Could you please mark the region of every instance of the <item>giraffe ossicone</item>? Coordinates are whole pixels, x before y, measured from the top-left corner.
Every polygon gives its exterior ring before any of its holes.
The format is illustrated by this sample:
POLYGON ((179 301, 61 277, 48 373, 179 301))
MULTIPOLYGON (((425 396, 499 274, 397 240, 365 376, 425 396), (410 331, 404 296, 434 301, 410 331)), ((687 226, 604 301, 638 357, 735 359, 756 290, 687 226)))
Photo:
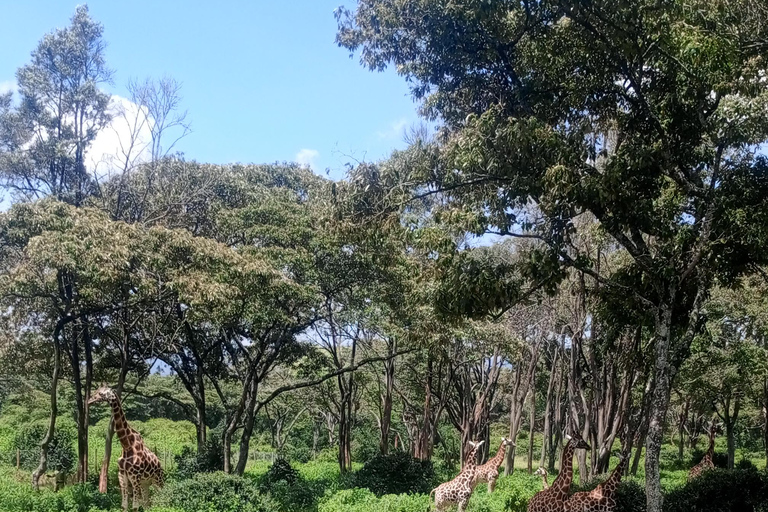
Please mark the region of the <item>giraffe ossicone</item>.
POLYGON ((88 401, 89 405, 107 401, 111 407, 114 429, 122 448, 122 453, 118 461, 118 472, 122 501, 122 510, 128 512, 133 508, 138 510, 139 506, 143 506, 145 510, 149 508, 150 502, 149 490, 151 486, 163 487, 164 479, 164 474, 158 458, 152 451, 147 448, 139 432, 130 427, 126 419, 120 399, 115 391, 104 383, 94 393, 88 401))

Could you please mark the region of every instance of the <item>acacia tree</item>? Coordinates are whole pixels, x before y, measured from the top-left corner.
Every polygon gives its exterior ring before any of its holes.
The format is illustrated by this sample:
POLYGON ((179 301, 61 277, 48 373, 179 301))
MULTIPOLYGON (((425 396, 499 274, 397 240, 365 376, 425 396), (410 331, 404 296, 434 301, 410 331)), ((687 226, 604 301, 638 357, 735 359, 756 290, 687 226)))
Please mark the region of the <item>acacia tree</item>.
POLYGON ((2 299, 6 307, 32 328, 51 337, 54 363, 51 390, 51 413, 48 431, 42 443, 40 467, 33 475, 33 486, 37 484, 47 465, 47 450, 55 428, 57 409, 57 383, 62 374, 62 357, 69 357, 72 367, 72 378, 77 403, 76 416, 78 428, 78 480, 87 478, 88 432, 87 394, 92 373, 86 367, 86 381, 83 386, 79 379, 82 371, 77 347, 90 333, 97 317, 130 307, 143 299, 146 282, 141 279, 141 273, 131 275, 137 262, 142 260, 141 238, 135 230, 125 224, 113 225, 99 212, 89 209, 79 209, 51 199, 47 199, 33 205, 17 205, 2 217, 2 229, 7 244, 3 254, 6 271, 2 278, 2 299), (119 291, 130 282, 135 292, 127 301, 116 300, 119 291))
POLYGON ((352 51, 360 50, 364 65, 379 70, 392 63, 409 81, 426 114, 444 121, 443 144, 416 145, 425 163, 397 176, 380 177, 371 187, 387 186, 392 200, 439 192, 447 193, 448 207, 474 216, 475 222, 464 222, 475 233, 493 232, 510 237, 535 237, 541 244, 529 253, 543 273, 564 266, 576 267, 624 295, 623 307, 631 307, 652 326, 654 362, 647 417, 646 493, 649 512, 660 512, 662 504, 659 469, 662 433, 673 381, 687 349, 702 324, 701 309, 715 275, 730 278, 765 260, 768 185, 764 178, 768 162, 753 151, 768 139, 765 45, 765 5, 754 1, 684 0, 662 3, 650 0, 631 3, 562 1, 523 2, 444 2, 394 3, 383 0, 361 0, 353 13, 340 8, 338 42, 352 51), (589 211, 629 259, 611 279, 597 273, 595 262, 579 254, 570 244, 574 217, 589 211), (533 217, 522 212, 533 203, 541 215, 533 217), (597 166, 598 154, 606 158, 597 166))

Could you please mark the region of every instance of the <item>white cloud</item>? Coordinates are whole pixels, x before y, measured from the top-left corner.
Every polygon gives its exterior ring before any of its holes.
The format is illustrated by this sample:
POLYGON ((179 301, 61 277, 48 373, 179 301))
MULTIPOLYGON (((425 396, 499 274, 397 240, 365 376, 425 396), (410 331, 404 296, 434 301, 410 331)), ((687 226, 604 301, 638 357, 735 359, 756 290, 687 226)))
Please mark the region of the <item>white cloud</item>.
POLYGON ((97 134, 86 155, 86 164, 89 170, 98 176, 103 177, 123 169, 127 160, 130 166, 149 160, 149 145, 151 141, 150 128, 150 120, 146 114, 139 106, 127 99, 113 94, 112 98, 111 111, 113 117, 111 123, 97 134))
POLYGON ((313 168, 316 166, 316 162, 320 155, 319 151, 312 149, 302 149, 296 154, 295 158, 296 162, 301 165, 313 168))
POLYGON ((5 81, 0 81, 0 94, 4 94, 11 91, 16 92, 16 85, 15 81, 11 80, 7 80, 5 81))
POLYGON ((378 137, 381 139, 394 139, 403 135, 408 124, 408 120, 404 118, 399 119, 399 120, 392 122, 387 130, 377 132, 378 137))

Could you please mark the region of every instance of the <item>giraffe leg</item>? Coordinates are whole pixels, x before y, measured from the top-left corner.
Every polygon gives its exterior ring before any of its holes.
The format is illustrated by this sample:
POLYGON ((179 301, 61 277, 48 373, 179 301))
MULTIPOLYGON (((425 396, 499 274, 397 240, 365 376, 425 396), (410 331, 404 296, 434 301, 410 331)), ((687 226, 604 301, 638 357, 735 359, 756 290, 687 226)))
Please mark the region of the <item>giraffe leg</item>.
POLYGON ((490 477, 488 481, 487 487, 487 491, 489 494, 493 492, 495 487, 495 483, 496 479, 492 477, 490 477))
POLYGON ((468 503, 468 499, 466 498, 461 498, 458 502, 458 507, 457 511, 460 512, 465 512, 468 503))
POLYGON ((144 510, 148 510, 150 507, 150 488, 151 480, 144 480, 141 484, 140 488, 141 490, 141 499, 144 510))
POLYGON ((122 504, 122 509, 124 512, 128 512, 130 504, 129 502, 131 498, 132 490, 129 481, 125 472, 121 470, 118 473, 118 478, 120 487, 122 504))
POLYGON ((136 478, 129 477, 130 482, 132 489, 132 497, 133 509, 138 511, 141 505, 141 491, 140 484, 136 478))

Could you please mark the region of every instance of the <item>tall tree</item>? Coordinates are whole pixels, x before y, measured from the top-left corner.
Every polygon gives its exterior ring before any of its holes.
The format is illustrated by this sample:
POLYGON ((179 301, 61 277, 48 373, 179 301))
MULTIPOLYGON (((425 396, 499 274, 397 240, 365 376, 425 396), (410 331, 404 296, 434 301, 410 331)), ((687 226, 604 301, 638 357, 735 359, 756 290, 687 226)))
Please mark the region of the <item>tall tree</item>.
POLYGON ((574 267, 603 281, 653 329, 654 366, 647 419, 646 492, 649 512, 662 511, 659 463, 663 429, 673 381, 688 348, 703 322, 700 311, 715 276, 730 278, 748 270, 751 263, 764 263, 768 209, 767 161, 754 150, 768 139, 765 45, 765 5, 753 1, 685 0, 661 3, 651 0, 630 3, 565 1, 517 2, 390 2, 386 0, 361 0, 353 13, 340 8, 338 42, 352 51, 360 50, 364 65, 379 70, 391 63, 407 78, 426 115, 444 121, 443 144, 414 146, 425 158, 408 172, 378 178, 368 191, 386 185, 391 199, 408 199, 425 194, 445 193, 448 208, 476 218, 474 223, 463 221, 475 233, 491 232, 510 237, 533 237, 541 242, 529 253, 540 274, 564 266, 574 267), (604 230, 627 256, 626 264, 608 280, 597 272, 595 263, 572 248, 573 218, 590 211, 604 230), (597 165, 598 155, 610 153, 597 165), (525 213, 533 205, 537 214, 525 213))
POLYGON ((33 199, 50 195, 72 204, 79 205, 93 192, 93 178, 86 167, 86 154, 97 133, 110 122, 109 108, 110 96, 99 88, 110 81, 112 73, 104 61, 105 45, 102 39, 103 27, 90 17, 87 6, 83 5, 78 7, 68 27, 47 34, 32 53, 32 61, 18 70, 16 75, 20 99, 18 106, 2 117, 3 128, 0 133, 9 137, 3 143, 7 150, 0 155, 0 174, 4 181, 3 185, 23 199, 33 199))

